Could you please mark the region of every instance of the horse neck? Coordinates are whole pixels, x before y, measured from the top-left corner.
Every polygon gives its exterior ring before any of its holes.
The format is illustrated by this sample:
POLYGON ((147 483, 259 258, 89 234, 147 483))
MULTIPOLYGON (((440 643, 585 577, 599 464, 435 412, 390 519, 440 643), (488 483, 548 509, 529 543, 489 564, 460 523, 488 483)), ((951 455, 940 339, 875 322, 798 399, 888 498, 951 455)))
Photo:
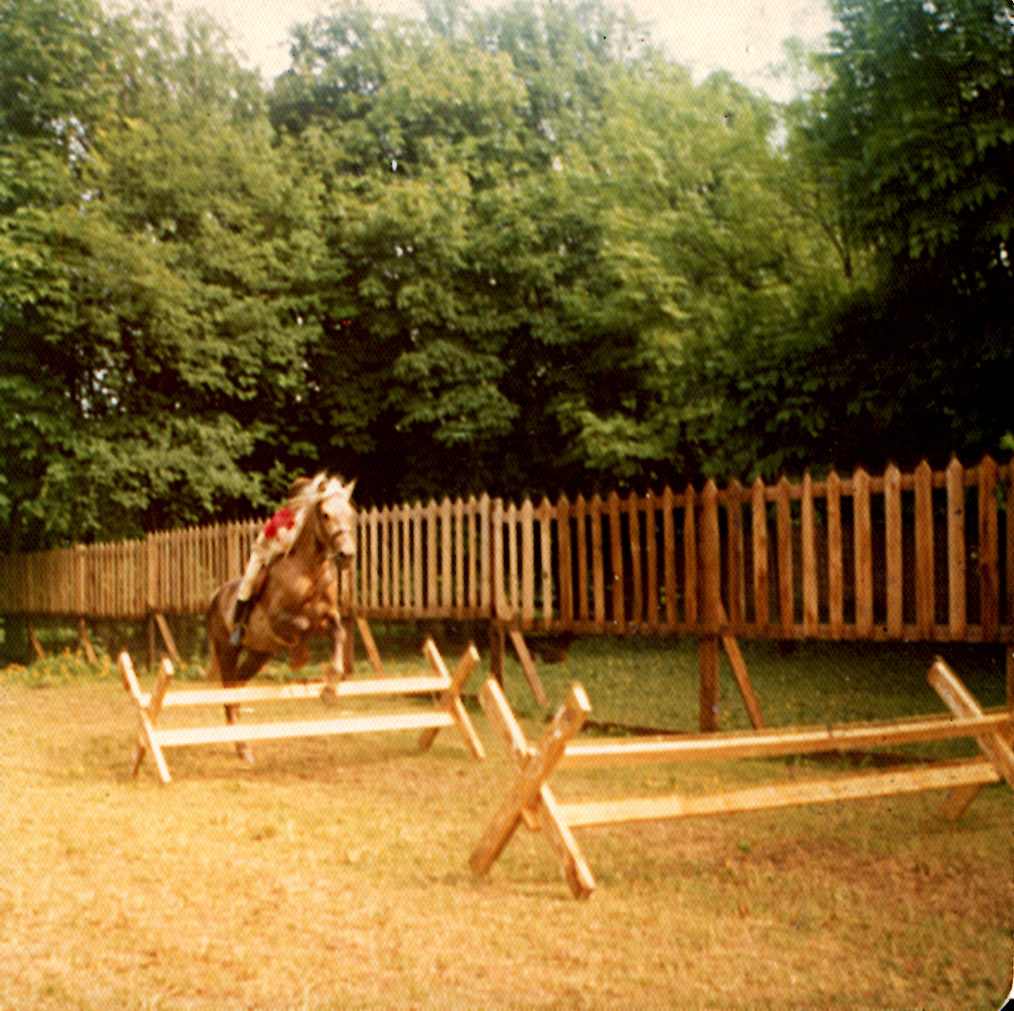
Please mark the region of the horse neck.
POLYGON ((315 511, 311 511, 304 524, 290 553, 294 557, 307 567, 318 566, 326 561, 328 557, 327 546, 319 536, 315 511))

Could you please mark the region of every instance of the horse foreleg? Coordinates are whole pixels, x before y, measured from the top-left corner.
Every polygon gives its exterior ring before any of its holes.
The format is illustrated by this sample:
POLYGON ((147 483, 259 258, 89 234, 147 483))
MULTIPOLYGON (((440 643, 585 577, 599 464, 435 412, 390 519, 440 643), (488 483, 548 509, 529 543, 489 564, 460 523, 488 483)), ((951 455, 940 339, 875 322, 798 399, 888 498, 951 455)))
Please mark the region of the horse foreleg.
POLYGON ((331 655, 325 667, 325 685, 321 696, 327 703, 334 703, 337 698, 337 687, 347 676, 345 668, 345 651, 346 631, 339 615, 335 612, 329 620, 332 643, 332 650, 331 655))

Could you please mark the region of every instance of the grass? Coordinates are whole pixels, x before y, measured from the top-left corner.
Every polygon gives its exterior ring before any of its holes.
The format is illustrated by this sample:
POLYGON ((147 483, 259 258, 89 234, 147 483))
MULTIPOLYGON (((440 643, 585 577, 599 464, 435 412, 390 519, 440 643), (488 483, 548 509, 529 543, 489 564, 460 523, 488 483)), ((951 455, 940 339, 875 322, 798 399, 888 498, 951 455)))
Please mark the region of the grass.
MULTIPOLYGON (((475 764, 455 734, 442 730, 432 751, 420 755, 411 734, 260 743, 255 766, 241 765, 228 745, 170 751, 173 785, 160 788, 147 763, 136 781, 127 776, 134 726, 128 699, 113 674, 89 670, 72 657, 44 678, 9 668, 0 675, 0 1002, 2 1011, 262 1009, 500 1008, 875 1009, 998 1009, 1010 987, 1014 849, 1010 788, 988 786, 957 823, 938 818, 939 794, 677 822, 581 831, 577 838, 600 885, 588 903, 573 901, 541 836, 519 832, 484 881, 471 877, 466 859, 510 781, 507 761, 480 712, 471 709, 490 757, 475 764)), ((807 644, 782 658, 776 644, 741 644, 767 720, 772 725, 907 715, 943 709, 924 681, 933 650, 807 644)), ((539 667, 554 706, 575 679, 586 685, 597 722, 689 730, 697 724, 696 646, 692 642, 584 640, 572 646, 568 664, 539 667)), ((814 774, 809 763, 771 762, 561 774, 553 785, 564 798, 591 790, 730 789, 760 779, 814 774)), ((984 706, 1003 703, 1002 651, 946 648, 943 654, 984 706)), ((504 683, 531 740, 545 721, 516 664, 509 663, 504 683)), ((396 672, 421 669, 416 647, 376 630, 382 654, 396 672)), ((723 670, 722 726, 746 726, 746 711, 723 670)))

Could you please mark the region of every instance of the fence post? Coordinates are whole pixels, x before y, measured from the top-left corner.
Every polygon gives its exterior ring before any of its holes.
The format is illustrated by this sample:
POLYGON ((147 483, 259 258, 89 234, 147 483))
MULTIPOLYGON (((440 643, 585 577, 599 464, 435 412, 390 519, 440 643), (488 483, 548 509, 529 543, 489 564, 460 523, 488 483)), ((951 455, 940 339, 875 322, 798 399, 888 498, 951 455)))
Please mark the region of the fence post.
POLYGON ((719 633, 722 613, 720 563, 720 542, 717 489, 714 480, 709 480, 701 496, 700 548, 699 555, 703 634, 699 640, 700 673, 699 712, 700 731, 704 732, 717 731, 719 724, 719 633))

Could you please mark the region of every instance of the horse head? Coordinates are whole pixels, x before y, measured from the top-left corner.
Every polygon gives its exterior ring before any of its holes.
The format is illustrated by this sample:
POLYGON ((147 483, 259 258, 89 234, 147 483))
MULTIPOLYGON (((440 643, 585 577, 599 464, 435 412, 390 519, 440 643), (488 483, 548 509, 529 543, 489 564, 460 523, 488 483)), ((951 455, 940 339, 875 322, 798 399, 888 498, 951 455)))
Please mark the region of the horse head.
POLYGON ((355 532, 356 514, 351 499, 355 481, 345 485, 337 478, 328 478, 324 473, 312 481, 311 493, 316 501, 315 514, 319 540, 324 544, 329 554, 333 556, 339 568, 344 570, 351 566, 356 554, 356 539, 355 532))

